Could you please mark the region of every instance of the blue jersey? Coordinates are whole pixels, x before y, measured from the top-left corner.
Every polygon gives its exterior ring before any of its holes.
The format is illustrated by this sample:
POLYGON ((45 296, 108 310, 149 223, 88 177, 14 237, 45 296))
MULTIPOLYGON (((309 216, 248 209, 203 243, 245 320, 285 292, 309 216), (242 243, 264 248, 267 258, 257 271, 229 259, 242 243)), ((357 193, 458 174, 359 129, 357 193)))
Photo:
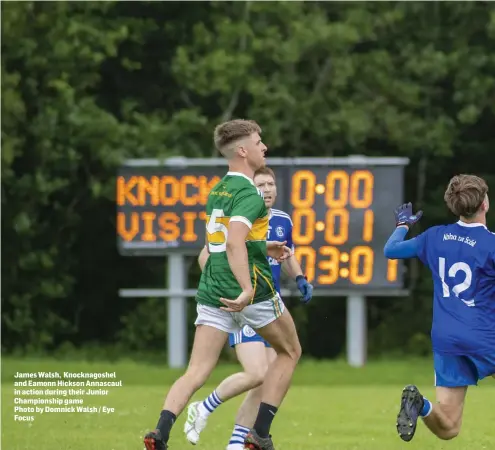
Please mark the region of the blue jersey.
MULTIPOLYGON (((392 236, 386 246, 385 253, 387 257, 406 257, 417 256, 432 272, 434 287, 433 321, 431 332, 433 350, 438 353, 456 355, 479 355, 494 354, 495 350, 495 236, 483 224, 468 224, 460 221, 449 225, 432 227, 413 239, 394 245, 392 236)), ((399 227, 394 234, 405 236, 407 230, 399 227)))
MULTIPOLYGON (((289 215, 283 211, 271 208, 270 212, 268 233, 267 238, 268 241, 287 241, 286 246, 293 249, 292 234, 293 223, 289 215)), ((281 265, 275 259, 268 257, 269 265, 270 263, 273 278, 277 292, 280 294, 280 287, 281 265)))

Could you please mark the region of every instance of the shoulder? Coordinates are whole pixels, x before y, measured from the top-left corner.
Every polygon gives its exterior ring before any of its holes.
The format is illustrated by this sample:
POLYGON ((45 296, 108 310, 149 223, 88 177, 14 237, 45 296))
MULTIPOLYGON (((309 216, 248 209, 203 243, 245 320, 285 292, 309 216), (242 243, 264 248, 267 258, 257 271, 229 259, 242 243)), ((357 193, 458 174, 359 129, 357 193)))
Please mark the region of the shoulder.
POLYGON ((285 212, 281 210, 272 208, 271 211, 272 215, 272 219, 276 220, 277 222, 286 223, 292 226, 292 221, 290 215, 285 212))
POLYGON ((428 228, 418 235, 418 237, 425 237, 434 236, 440 233, 443 233, 448 231, 448 225, 437 225, 428 228))
POLYGON ((487 228, 486 227, 483 231, 482 236, 483 240, 484 240, 489 243, 490 248, 492 245, 495 252, 495 233, 491 231, 487 228))
POLYGON ((234 180, 229 183, 228 189, 231 194, 238 199, 245 199, 250 198, 255 201, 259 201, 263 202, 263 195, 261 191, 247 180, 239 177, 231 177, 236 180, 234 180))
POLYGON ((256 190, 255 186, 246 178, 248 177, 238 176, 226 175, 220 182, 225 182, 229 189, 236 190, 256 190))

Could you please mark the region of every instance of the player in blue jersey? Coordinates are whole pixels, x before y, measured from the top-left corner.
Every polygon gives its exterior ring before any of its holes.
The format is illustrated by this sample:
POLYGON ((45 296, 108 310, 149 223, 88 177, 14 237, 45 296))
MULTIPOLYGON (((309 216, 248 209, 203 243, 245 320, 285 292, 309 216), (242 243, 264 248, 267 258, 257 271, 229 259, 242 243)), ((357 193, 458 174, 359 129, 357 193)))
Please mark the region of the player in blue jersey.
MULTIPOLYGON (((245 437, 254 423, 260 406, 262 384, 267 368, 275 359, 276 353, 264 339, 248 326, 244 326, 240 332, 229 335, 229 345, 235 348, 237 357, 244 369, 243 376, 251 380, 240 380, 239 376, 226 378, 204 401, 191 403, 188 408, 188 416, 184 427, 184 431, 189 442, 196 444, 199 440, 199 435, 206 425, 208 417, 216 408, 222 404, 222 392, 231 390, 233 383, 251 383, 253 387, 248 393, 238 411, 233 432, 226 450, 243 450, 245 437)), ((276 179, 273 171, 266 167, 257 171, 254 176, 254 183, 263 192, 265 203, 269 211, 269 228, 267 241, 273 241, 286 242, 286 246, 293 249, 292 234, 292 221, 289 215, 282 211, 273 208, 277 195, 276 179)), ((312 299, 313 286, 308 283, 295 256, 293 255, 283 262, 283 267, 289 276, 294 279, 301 294, 301 302, 306 303, 312 299)), ((271 267, 276 290, 280 295, 280 279, 282 266, 276 260, 268 257, 271 267)), ((209 255, 206 251, 202 251, 199 258, 199 265, 203 268, 209 255)))
POLYGON ((389 239, 384 249, 385 257, 393 259, 418 257, 432 272, 434 291, 433 318, 431 332, 434 362, 436 394, 437 403, 433 404, 421 395, 417 387, 413 385, 406 386, 402 393, 400 409, 397 420, 397 430, 403 441, 410 441, 414 436, 418 417, 422 417, 425 424, 438 438, 446 440, 456 437, 460 431, 465 398, 468 386, 477 385, 479 380, 495 374, 495 235, 486 228, 486 215, 489 209, 488 188, 484 180, 472 175, 459 175, 451 179, 444 196, 447 207, 460 219, 456 223, 430 228, 415 238, 403 241, 411 226, 421 218, 423 212, 413 214, 411 203, 403 205, 395 210, 397 228, 389 239))

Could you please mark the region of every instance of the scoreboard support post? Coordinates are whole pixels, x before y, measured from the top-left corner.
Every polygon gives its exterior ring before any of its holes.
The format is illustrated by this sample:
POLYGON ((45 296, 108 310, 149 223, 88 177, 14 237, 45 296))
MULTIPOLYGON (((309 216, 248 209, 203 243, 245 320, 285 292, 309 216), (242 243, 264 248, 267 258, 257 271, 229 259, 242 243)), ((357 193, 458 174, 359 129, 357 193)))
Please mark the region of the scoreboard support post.
POLYGON ((186 366, 187 362, 187 298, 184 294, 186 287, 186 274, 185 255, 178 253, 173 253, 168 256, 168 288, 175 293, 168 298, 168 324, 167 329, 168 333, 167 337, 168 345, 168 365, 172 368, 182 368, 186 366))
POLYGON ((367 326, 366 303, 366 298, 362 295, 352 294, 347 297, 347 320, 346 328, 347 358, 348 364, 354 367, 360 367, 365 366, 367 354, 367 326))

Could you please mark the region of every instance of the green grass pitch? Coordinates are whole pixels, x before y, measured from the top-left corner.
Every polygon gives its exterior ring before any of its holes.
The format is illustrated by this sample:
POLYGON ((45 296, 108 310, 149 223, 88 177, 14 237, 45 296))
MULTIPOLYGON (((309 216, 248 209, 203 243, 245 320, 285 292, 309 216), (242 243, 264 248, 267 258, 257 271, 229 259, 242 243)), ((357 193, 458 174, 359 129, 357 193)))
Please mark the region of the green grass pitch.
MULTIPOLYGON (((162 367, 130 362, 108 363, 44 360, 22 360, 2 358, 2 450, 143 450, 142 436, 150 428, 154 427, 167 389, 180 372, 162 367), (83 397, 86 406, 108 406, 116 409, 112 414, 94 413, 47 413, 39 415, 30 423, 14 421, 14 400, 13 374, 17 372, 62 371, 116 371, 118 379, 123 380, 123 387, 110 389, 110 393, 103 397, 83 397)), ((490 378, 469 390, 462 429, 459 437, 451 441, 440 441, 430 434, 423 424, 419 422, 416 436, 411 443, 403 443, 395 432, 395 419, 402 387, 409 383, 416 383, 425 395, 434 400, 432 364, 430 360, 412 360, 408 361, 383 361, 371 362, 363 369, 351 368, 343 362, 302 362, 297 371, 291 388, 272 426, 276 448, 280 450, 395 450, 406 449, 437 450, 495 450, 495 381, 490 378)), ((172 433, 170 450, 225 449, 233 424, 235 413, 242 398, 237 398, 225 403, 210 417, 208 425, 196 447, 191 446, 184 438, 182 428, 185 418, 181 415, 172 433)), ((200 399, 207 395, 220 380, 238 369, 236 365, 223 365, 216 369, 208 384, 195 395, 193 399, 200 399)))

